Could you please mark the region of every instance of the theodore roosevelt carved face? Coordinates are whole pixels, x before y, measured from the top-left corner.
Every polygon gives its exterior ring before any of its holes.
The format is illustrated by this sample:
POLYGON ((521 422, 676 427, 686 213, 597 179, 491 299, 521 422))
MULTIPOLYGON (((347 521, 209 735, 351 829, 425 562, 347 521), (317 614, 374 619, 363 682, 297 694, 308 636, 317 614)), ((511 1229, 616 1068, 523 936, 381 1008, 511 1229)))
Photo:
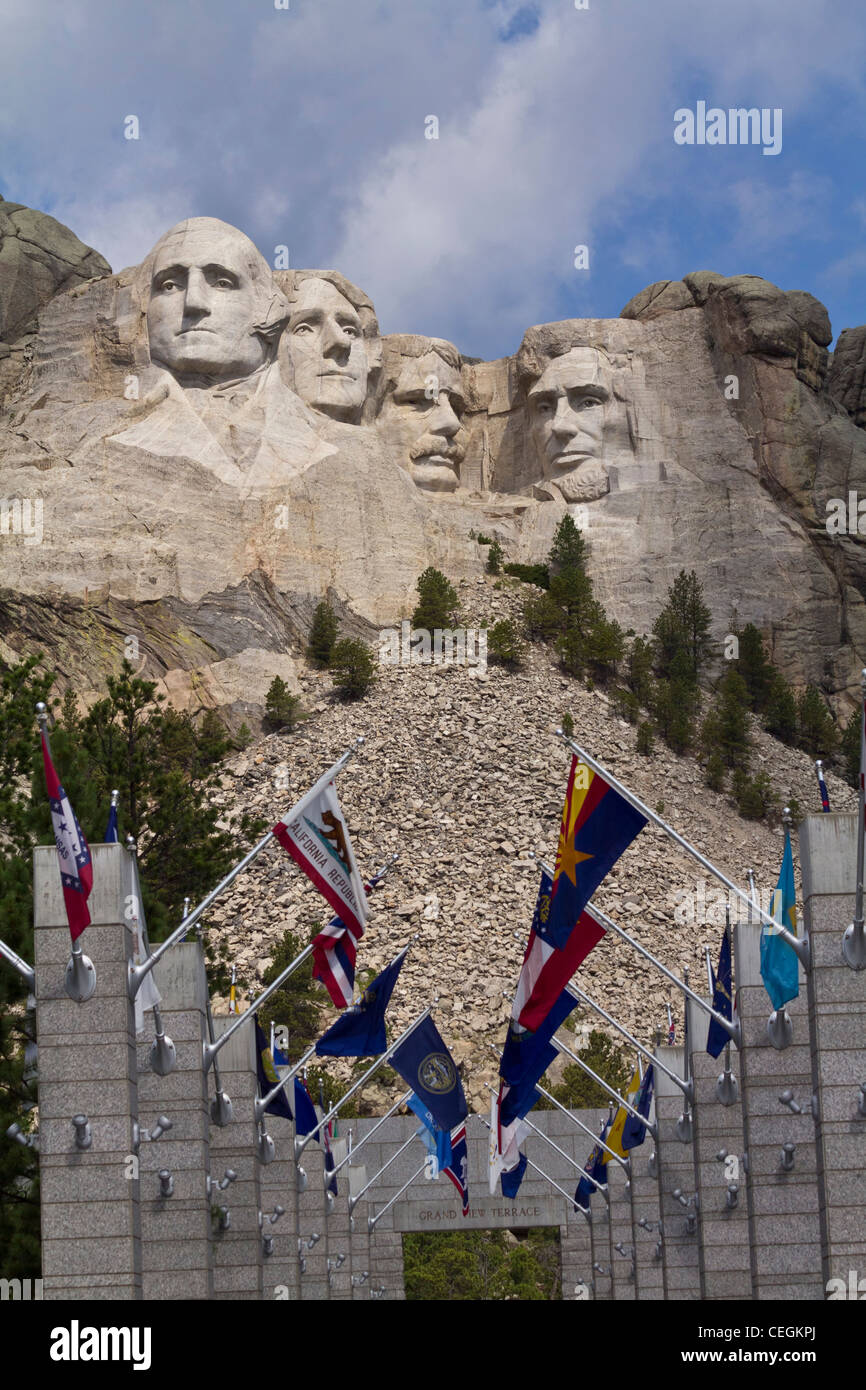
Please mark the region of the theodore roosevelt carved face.
POLYGON ((401 466, 407 469, 418 487, 432 493, 453 492, 459 484, 459 469, 466 452, 466 433, 461 423, 465 402, 461 379, 459 354, 452 344, 439 340, 407 339, 402 347, 399 336, 385 339, 385 359, 383 367, 383 398, 377 422, 378 427, 401 466), (409 355, 408 344, 416 351, 420 348, 420 355, 409 355))

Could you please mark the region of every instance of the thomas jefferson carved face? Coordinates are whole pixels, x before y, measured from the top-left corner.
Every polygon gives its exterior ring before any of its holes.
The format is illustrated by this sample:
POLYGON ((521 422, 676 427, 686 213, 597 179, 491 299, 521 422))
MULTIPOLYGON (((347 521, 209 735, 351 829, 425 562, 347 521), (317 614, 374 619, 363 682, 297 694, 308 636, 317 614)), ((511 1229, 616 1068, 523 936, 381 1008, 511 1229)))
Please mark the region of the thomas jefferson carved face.
POLYGON ((466 434, 460 422, 465 403, 459 370, 433 350, 421 357, 404 359, 398 378, 386 396, 379 418, 380 430, 394 448, 402 466, 407 467, 417 486, 429 492, 452 492, 458 487, 460 466, 466 452, 466 434))
POLYGON ((369 365, 361 318, 353 305, 328 281, 310 276, 299 284, 291 307, 285 342, 293 369, 295 393, 313 409, 343 422, 358 422, 366 396, 369 365))
POLYGON ((287 303, 272 281, 269 267, 252 242, 237 229, 215 219, 201 218, 178 224, 158 243, 153 255, 147 321, 151 360, 169 369, 177 378, 194 377, 223 381, 249 376, 273 356, 273 339, 280 322, 286 319, 287 303))
POLYGON ((527 396, 529 433, 543 477, 555 483, 569 503, 593 500, 608 492, 607 473, 601 462, 606 405, 612 394, 604 379, 601 357, 593 348, 576 348, 551 360, 540 377, 530 389, 527 396))

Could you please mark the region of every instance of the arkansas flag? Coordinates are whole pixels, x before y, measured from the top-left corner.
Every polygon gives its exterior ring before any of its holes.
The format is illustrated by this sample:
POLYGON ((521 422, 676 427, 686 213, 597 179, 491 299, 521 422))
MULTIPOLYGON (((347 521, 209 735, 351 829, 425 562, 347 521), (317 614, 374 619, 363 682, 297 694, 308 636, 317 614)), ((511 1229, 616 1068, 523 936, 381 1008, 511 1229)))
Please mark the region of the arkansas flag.
POLYGON ((46 735, 43 730, 41 738, 47 790, 60 870, 61 882, 71 937, 74 942, 91 922, 87 901, 92 888, 92 863, 90 850, 70 803, 59 781, 51 758, 46 735))
POLYGON ((291 822, 280 821, 273 828, 273 834, 311 880, 356 941, 362 936, 368 913, 367 898, 355 861, 346 824, 339 805, 334 783, 330 782, 314 798, 300 802, 291 822))

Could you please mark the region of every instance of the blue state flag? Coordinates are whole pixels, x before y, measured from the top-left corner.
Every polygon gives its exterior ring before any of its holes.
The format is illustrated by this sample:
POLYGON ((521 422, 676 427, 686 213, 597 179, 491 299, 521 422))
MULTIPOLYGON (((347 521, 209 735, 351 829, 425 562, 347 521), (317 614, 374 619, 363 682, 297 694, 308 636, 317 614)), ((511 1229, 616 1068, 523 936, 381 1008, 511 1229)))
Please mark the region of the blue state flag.
MULTIPOLYGON (((714 976, 714 989, 712 1003, 713 1010, 730 1022, 733 1016, 732 963, 730 936, 726 930, 721 945, 718 966, 714 976)), ((711 1018, 708 1031, 706 1051, 712 1057, 717 1059, 730 1039, 729 1035, 716 1019, 711 1018)))
MULTIPOLYGON (((793 948, 766 923, 761 934, 761 976, 775 1011, 781 1009, 785 1003, 797 997, 799 993, 799 960, 793 948)), ((796 935, 796 912, 793 861, 789 834, 786 830, 785 846, 778 884, 773 896, 771 911, 774 920, 796 935)))
POLYGON ((440 1173, 450 1166, 452 1159, 451 1135, 449 1131, 443 1131, 436 1126, 434 1116, 428 1107, 413 1093, 407 1103, 409 1107, 422 1123, 416 1134, 424 1143, 429 1155, 436 1157, 438 1169, 440 1173))
POLYGON ((419 1024, 392 1055, 390 1063, 432 1113, 436 1128, 451 1131, 467 1116, 468 1108, 456 1066, 432 1019, 428 1017, 419 1024))
MULTIPOLYGON (((526 1116, 541 1098, 540 1092, 536 1088, 537 1077, 533 1078, 531 1074, 514 1086, 504 1085, 500 1108, 500 1117, 502 1125, 507 1127, 515 1120, 526 1116)), ((548 1044, 544 1057, 539 1062, 539 1077, 558 1056, 556 1048, 548 1044)))
MULTIPOLYGON (((641 1123, 635 1116, 627 1113, 621 1137, 621 1148, 626 1151, 643 1144, 646 1134, 646 1125, 641 1123)), ((653 1064, 650 1064, 645 1073, 635 1102, 634 1107, 644 1119, 648 1118, 652 1100, 654 1081, 654 1073, 653 1064)))
POLYGON ((511 1199, 516 1197, 528 1164, 527 1156, 521 1152, 518 1164, 510 1170, 503 1170, 500 1176, 502 1192, 504 1197, 511 1199))
POLYGON ((118 823, 117 806, 113 802, 110 807, 108 820, 104 838, 104 843, 117 843, 119 838, 118 831, 118 823))
POLYGON ((300 1077, 296 1075, 294 1079, 295 1125, 297 1135, 304 1136, 315 1130, 319 1123, 313 1103, 305 1083, 300 1077))
MULTIPOLYGON (((591 1195, 600 1188, 607 1187, 606 1153, 598 1142, 592 1149, 584 1167, 585 1176, 581 1178, 576 1188, 574 1202, 575 1210, 589 1211, 591 1195)), ((611 1121, 605 1121, 602 1125, 599 1136, 601 1141, 605 1139, 611 1121)))
POLYGON ((335 1056, 377 1056, 386 1050, 385 1012, 406 954, 408 946, 382 971, 365 991, 359 1003, 344 1012, 316 1043, 316 1055, 335 1056))
MULTIPOLYGON (((257 1076, 260 1095, 262 1099, 277 1085, 280 1079, 276 1071, 273 1058, 264 1032, 256 1016, 255 1021, 257 1076)), ((285 1118, 290 1120, 294 1117, 284 1087, 272 1099, 266 1107, 265 1113, 285 1118)))
POLYGON ((509 1086, 516 1087, 530 1081, 533 1085, 544 1072, 550 1061, 550 1041, 563 1021, 579 1002, 567 989, 563 989, 538 1027, 532 1031, 526 1030, 517 1031, 512 1023, 509 1028, 500 1066, 500 1074, 509 1086))

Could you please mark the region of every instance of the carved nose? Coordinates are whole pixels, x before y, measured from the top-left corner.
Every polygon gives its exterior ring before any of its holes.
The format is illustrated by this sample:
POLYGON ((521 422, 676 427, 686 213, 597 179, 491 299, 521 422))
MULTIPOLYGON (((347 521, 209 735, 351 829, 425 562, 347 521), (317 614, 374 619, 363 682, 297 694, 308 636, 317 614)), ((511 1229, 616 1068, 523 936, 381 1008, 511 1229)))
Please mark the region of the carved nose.
POLYGON ((323 356, 344 362, 348 360, 353 340, 346 337, 339 325, 328 323, 323 325, 321 341, 323 356))
POLYGON ((460 422, 452 407, 449 399, 446 393, 440 391, 437 405, 428 422, 428 429, 430 433, 437 434, 446 438, 452 438, 460 428, 460 422))
POLYGON ((581 423, 579 417, 570 407, 566 399, 562 397, 557 404, 557 408, 552 424, 552 432, 555 437, 565 440, 573 438, 580 430, 581 423))
POLYGON ((203 275, 197 269, 192 269, 189 274, 184 297, 184 311, 186 315, 197 316, 205 315, 210 313, 208 287, 203 275))

